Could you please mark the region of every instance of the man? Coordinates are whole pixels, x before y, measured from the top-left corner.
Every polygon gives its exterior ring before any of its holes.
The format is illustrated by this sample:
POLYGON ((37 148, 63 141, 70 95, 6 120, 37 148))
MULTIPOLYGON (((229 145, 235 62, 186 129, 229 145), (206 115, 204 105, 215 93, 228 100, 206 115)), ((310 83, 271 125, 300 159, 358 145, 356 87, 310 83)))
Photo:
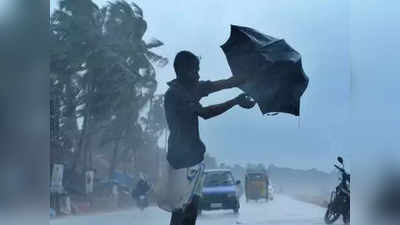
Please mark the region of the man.
MULTIPOLYGON (((186 179, 180 171, 191 168, 201 163, 204 159, 205 147, 199 136, 199 128, 198 117, 208 119, 219 115, 227 111, 236 105, 239 105, 244 108, 251 108, 256 104, 244 94, 220 104, 204 107, 199 103, 200 99, 212 93, 225 89, 236 87, 246 80, 236 77, 232 77, 228 79, 211 82, 212 81, 200 81, 199 70, 199 57, 188 51, 181 51, 176 56, 174 62, 174 67, 176 74, 176 79, 168 83, 169 87, 165 95, 165 113, 170 132, 168 143, 168 150, 167 159, 171 167, 170 174, 171 184, 176 186, 170 187, 172 196, 172 190, 180 190, 181 179, 186 179)), ((196 185, 188 203, 173 209, 170 225, 195 225, 197 214, 197 210, 201 185, 196 185)), ((183 199, 184 197, 179 197, 174 199, 183 199)), ((196 179, 201 179, 201 176, 197 176, 196 179)))

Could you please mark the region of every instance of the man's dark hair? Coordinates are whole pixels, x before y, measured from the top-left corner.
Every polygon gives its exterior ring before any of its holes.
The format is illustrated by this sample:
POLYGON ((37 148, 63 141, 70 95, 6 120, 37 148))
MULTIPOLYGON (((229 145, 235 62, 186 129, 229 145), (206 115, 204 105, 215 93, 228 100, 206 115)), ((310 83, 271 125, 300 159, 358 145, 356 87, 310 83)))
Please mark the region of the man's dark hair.
POLYGON ((180 51, 176 56, 174 62, 174 68, 178 79, 183 77, 185 73, 192 71, 195 67, 199 65, 199 59, 196 55, 189 51, 180 51))

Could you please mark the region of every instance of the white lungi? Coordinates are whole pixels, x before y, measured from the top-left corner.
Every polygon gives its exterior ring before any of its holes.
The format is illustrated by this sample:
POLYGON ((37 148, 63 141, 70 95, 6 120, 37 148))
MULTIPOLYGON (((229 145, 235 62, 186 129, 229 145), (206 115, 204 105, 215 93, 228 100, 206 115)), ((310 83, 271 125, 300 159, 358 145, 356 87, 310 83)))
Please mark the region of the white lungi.
POLYGON ((166 211, 171 212, 176 210, 183 209, 191 202, 193 196, 196 195, 201 196, 205 165, 201 163, 193 167, 188 168, 176 169, 172 168, 166 159, 161 162, 160 170, 158 176, 159 176, 154 187, 154 191, 157 203, 160 208, 166 211))

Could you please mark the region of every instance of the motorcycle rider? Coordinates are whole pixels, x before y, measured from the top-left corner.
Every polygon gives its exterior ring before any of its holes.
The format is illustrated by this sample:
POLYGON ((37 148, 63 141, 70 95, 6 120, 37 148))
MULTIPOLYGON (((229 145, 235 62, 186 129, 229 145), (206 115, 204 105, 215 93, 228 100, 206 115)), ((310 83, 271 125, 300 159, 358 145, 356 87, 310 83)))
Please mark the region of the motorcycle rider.
POLYGON ((132 193, 132 197, 136 199, 137 199, 141 196, 146 194, 150 189, 150 186, 145 178, 145 177, 141 172, 139 176, 139 181, 138 181, 134 190, 132 193))

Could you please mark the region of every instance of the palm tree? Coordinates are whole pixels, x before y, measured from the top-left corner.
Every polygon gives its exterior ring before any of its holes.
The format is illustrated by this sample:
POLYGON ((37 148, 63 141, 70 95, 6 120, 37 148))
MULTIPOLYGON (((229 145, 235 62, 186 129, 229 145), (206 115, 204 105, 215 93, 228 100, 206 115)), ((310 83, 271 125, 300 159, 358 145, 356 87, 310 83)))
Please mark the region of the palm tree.
POLYGON ((51 45, 50 50, 51 54, 50 67, 50 74, 56 78, 58 83, 63 87, 63 104, 60 110, 65 111, 64 117, 66 126, 64 130, 68 127, 77 132, 71 137, 72 143, 71 149, 75 152, 75 158, 74 167, 75 167, 86 137, 87 129, 86 129, 89 116, 87 111, 82 115, 80 108, 88 109, 91 90, 93 86, 88 64, 91 58, 95 56, 99 50, 100 43, 98 43, 101 32, 99 32, 101 25, 101 17, 99 17, 99 8, 91 0, 62 0, 59 4, 59 9, 52 14, 50 20, 50 35, 51 45), (78 129, 77 122, 78 116, 84 119, 84 129, 78 129))
POLYGON ((110 171, 113 171, 117 164, 118 153, 121 147, 126 148, 132 148, 142 141, 143 130, 139 129, 138 119, 140 110, 153 96, 157 86, 153 64, 163 66, 167 63, 167 59, 154 53, 152 49, 161 46, 162 42, 154 39, 149 42, 144 42, 143 37, 147 29, 147 25, 143 17, 142 9, 134 3, 130 4, 124 1, 111 2, 101 9, 90 0, 63 0, 56 11, 52 15, 50 21, 51 55, 51 72, 63 86, 63 109, 68 108, 68 115, 72 124, 79 124, 78 133, 73 146, 75 158, 74 163, 74 168, 82 161, 83 170, 91 166, 92 156, 90 149, 92 136, 104 129, 105 140, 114 143, 113 158, 110 171), (135 145, 131 144, 134 139, 135 145))
POLYGON ((155 79, 155 70, 151 62, 164 66, 167 62, 167 59, 160 56, 150 50, 164 44, 160 41, 154 39, 149 42, 144 42, 143 37, 147 28, 147 24, 143 18, 143 13, 141 8, 133 3, 131 5, 123 1, 119 1, 114 3, 109 3, 104 9, 106 16, 104 26, 105 35, 108 39, 109 48, 114 52, 118 52, 120 58, 118 70, 123 82, 118 84, 118 92, 117 97, 114 102, 115 113, 112 114, 111 126, 108 128, 109 133, 117 134, 114 140, 114 144, 112 160, 110 168, 110 176, 117 166, 119 153, 121 146, 123 152, 138 149, 145 139, 143 132, 138 122, 139 116, 139 109, 143 108, 152 99, 157 87, 157 83, 155 79))

